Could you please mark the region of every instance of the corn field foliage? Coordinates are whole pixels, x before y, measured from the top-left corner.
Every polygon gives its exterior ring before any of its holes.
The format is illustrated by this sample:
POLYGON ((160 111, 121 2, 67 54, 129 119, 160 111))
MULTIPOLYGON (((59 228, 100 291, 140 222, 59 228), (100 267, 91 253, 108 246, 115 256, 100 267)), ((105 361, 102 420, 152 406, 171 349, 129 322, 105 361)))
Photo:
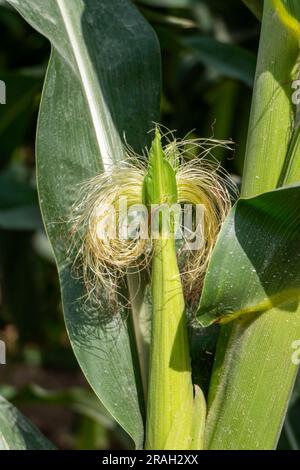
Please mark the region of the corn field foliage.
MULTIPOLYGON (((198 2, 187 0, 9 0, 0 3, 0 22, 7 39, 0 52, 0 78, 6 85, 6 104, 0 108, 1 159, 0 166, 0 263, 1 301, 0 338, 13 328, 18 337, 15 347, 7 347, 7 363, 0 368, 0 447, 4 449, 49 449, 65 447, 51 432, 26 418, 26 405, 61 406, 77 418, 70 448, 144 448, 153 414, 147 410, 160 381, 148 385, 148 398, 144 392, 147 379, 152 306, 150 297, 158 298, 161 286, 129 270, 124 287, 124 299, 136 292, 129 307, 124 304, 112 316, 104 297, 97 302, 86 297, 83 279, 74 274, 75 253, 70 252, 70 214, 82 183, 121 164, 126 144, 138 155, 149 151, 157 122, 163 134, 174 129, 178 137, 226 139, 226 144, 210 152, 239 188, 232 192, 232 207, 225 219, 209 259, 201 292, 192 302, 187 301, 188 331, 187 346, 191 359, 191 381, 203 392, 203 403, 193 408, 193 419, 203 435, 197 448, 219 450, 300 449, 298 364, 300 343, 300 152, 298 105, 294 98, 299 72, 300 6, 298 0, 218 0, 198 2), (48 388, 30 378, 20 382, 9 379, 10 362, 28 368, 62 370, 71 376, 82 371, 79 382, 48 388)), ((185 407, 177 425, 184 429, 187 412, 185 407)), ((172 268, 171 254, 162 266, 172 268)))

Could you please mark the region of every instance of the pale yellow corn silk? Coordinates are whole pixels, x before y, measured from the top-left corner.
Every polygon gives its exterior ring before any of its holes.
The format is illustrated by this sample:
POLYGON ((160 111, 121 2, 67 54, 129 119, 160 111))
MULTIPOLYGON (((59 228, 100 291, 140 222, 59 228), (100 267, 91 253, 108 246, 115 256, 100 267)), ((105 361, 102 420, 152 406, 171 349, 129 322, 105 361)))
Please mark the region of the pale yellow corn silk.
MULTIPOLYGON (((125 161, 112 167, 111 171, 97 175, 80 186, 78 197, 72 208, 71 219, 71 236, 72 240, 70 251, 75 258, 74 267, 83 277, 88 297, 97 302, 100 293, 103 289, 112 305, 117 303, 121 290, 122 280, 128 271, 141 271, 148 267, 152 255, 151 238, 138 236, 133 239, 126 239, 119 236, 120 220, 120 200, 126 198, 128 209, 134 205, 141 205, 143 201, 142 194, 143 181, 147 171, 147 158, 134 154, 131 149, 125 148, 125 161), (111 215, 109 207, 115 208, 115 215, 111 215), (116 230, 111 230, 115 223, 116 230)), ((231 142, 222 142, 212 139, 175 139, 173 133, 168 132, 163 136, 167 142, 163 151, 175 170, 178 194, 178 203, 201 204, 204 208, 203 245, 196 250, 188 250, 190 241, 186 240, 181 247, 178 256, 182 254, 181 273, 186 297, 198 299, 208 261, 222 223, 231 206, 229 193, 227 189, 229 180, 225 183, 217 163, 206 158, 216 146, 230 147, 231 142)), ((144 227, 139 231, 143 233, 144 227)))
POLYGON ((147 240, 141 238, 129 239, 123 239, 118 236, 119 222, 119 201, 125 197, 128 207, 137 204, 142 204, 141 194, 145 170, 145 166, 137 161, 134 167, 128 161, 118 166, 114 166, 111 171, 97 175, 84 183, 79 189, 79 196, 72 208, 71 227, 72 241, 70 251, 75 258, 74 265, 74 272, 81 273, 85 284, 88 297, 97 302, 100 293, 104 292, 113 304, 117 299, 122 279, 127 272, 128 268, 135 268, 139 271, 146 266, 149 258, 149 251, 147 247, 147 240), (114 215, 110 208, 114 208, 114 215))
POLYGON ((199 301, 203 280, 212 251, 222 224, 231 206, 230 196, 224 182, 217 173, 216 168, 210 163, 206 163, 202 160, 194 159, 180 166, 176 176, 178 192, 178 202, 183 203, 190 203, 194 206, 199 205, 203 205, 203 224, 197 229, 202 231, 202 243, 198 249, 187 249, 191 241, 187 240, 184 246, 183 254, 185 261, 181 269, 181 273, 184 286, 185 297, 191 300, 199 301))

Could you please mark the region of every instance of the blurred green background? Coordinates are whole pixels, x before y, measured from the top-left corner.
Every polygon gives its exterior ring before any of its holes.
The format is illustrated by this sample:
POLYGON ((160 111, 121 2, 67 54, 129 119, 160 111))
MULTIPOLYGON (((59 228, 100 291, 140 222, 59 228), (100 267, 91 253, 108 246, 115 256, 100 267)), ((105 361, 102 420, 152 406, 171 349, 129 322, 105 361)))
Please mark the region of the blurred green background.
MULTIPOLYGON (((0 0, 0 17, 1 39, 0 48, 0 79, 6 83, 6 104, 0 107, 0 339, 5 341, 7 348, 7 365, 0 365, 0 393, 20 408, 59 449, 86 449, 129 448, 132 443, 101 406, 87 385, 73 355, 64 327, 57 274, 51 249, 44 232, 37 199, 34 148, 36 123, 43 82, 50 51, 49 43, 26 24, 19 15, 2 0, 0 0)), ((259 22, 239 0, 140 0, 135 2, 141 12, 156 30, 162 51, 163 86, 161 123, 171 129, 176 129, 181 137, 192 130, 195 136, 234 140, 233 152, 219 148, 214 155, 239 183, 242 173, 260 27, 259 22)), ((297 383, 279 445, 280 449, 300 449, 300 387, 297 383)))

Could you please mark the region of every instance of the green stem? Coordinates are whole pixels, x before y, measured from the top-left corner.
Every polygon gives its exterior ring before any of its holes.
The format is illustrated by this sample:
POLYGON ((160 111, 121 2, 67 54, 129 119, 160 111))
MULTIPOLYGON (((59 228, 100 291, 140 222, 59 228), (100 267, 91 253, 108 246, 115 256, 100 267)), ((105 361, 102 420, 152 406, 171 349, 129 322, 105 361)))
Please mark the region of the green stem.
MULTIPOLYGON (((300 309, 292 303, 287 303, 279 308, 274 308, 260 315, 235 321, 231 324, 222 327, 209 392, 209 410, 206 431, 206 446, 210 449, 272 449, 276 448, 298 367, 292 362, 291 354, 293 341, 300 338, 300 309)), ((265 0, 261 38, 249 130, 242 192, 244 196, 251 196, 276 188, 280 175, 285 183, 289 182, 282 173, 287 152, 293 123, 291 100, 291 79, 298 54, 298 44, 294 37, 279 20, 275 13, 272 0, 265 0)), ((299 1, 290 0, 285 4, 300 17, 299 1)))
MULTIPOLYGON (((150 355, 149 382, 147 406, 146 441, 145 445, 146 449, 180 449, 201 448, 203 444, 203 438, 205 414, 205 401, 201 391, 197 389, 194 401, 194 391, 192 382, 191 367, 183 291, 176 255, 174 235, 174 219, 171 212, 167 211, 168 223, 168 230, 166 231, 160 217, 157 232, 153 238, 152 283, 152 329, 150 355)), ((157 130, 149 155, 149 161, 148 172, 145 178, 143 193, 144 199, 153 214, 153 204, 170 209, 171 205, 177 202, 177 191, 175 171, 165 157, 161 144, 159 132, 157 130)))
MULTIPOLYGON (((293 115, 293 106, 291 98, 293 77, 298 56, 298 44, 292 33, 282 24, 275 11, 272 0, 265 0, 264 9, 255 81, 251 110, 243 177, 242 196, 250 197, 276 188, 283 168, 292 133, 293 115)), ((289 5, 296 4, 296 0, 290 0, 289 5)))
POLYGON ((152 295, 153 309, 149 388, 147 418, 147 432, 146 449, 187 449, 190 442, 190 423, 193 405, 193 390, 191 378, 191 369, 185 312, 183 293, 176 257, 174 241, 173 237, 169 239, 159 239, 154 241, 154 253, 152 267, 152 295))

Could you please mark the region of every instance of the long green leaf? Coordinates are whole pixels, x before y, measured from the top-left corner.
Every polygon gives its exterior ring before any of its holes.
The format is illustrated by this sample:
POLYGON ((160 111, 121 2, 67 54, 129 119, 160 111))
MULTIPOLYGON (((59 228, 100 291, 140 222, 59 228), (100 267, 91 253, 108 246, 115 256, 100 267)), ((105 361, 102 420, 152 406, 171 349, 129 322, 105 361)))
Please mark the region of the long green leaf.
MULTIPOLYGON (((231 449, 271 449, 276 446, 298 367, 292 362, 292 343, 300 337, 300 310, 296 302, 291 302, 255 316, 246 317, 222 328, 216 356, 209 394, 209 410, 206 434, 206 444, 208 448, 231 449)), ((281 178, 292 129, 292 108, 290 98, 290 83, 294 74, 298 51, 297 42, 292 34, 281 24, 274 11, 272 0, 265 0, 260 46, 251 114, 242 192, 244 196, 254 196, 262 192, 274 189, 281 178)), ((299 17, 299 2, 289 0, 287 3, 299 17)), ((273 232, 267 236, 272 250, 273 232)), ((283 265, 282 270, 287 269, 287 277, 289 272, 289 266, 283 265)), ((290 184, 289 179, 284 179, 285 184, 290 184)))
POLYGON ((211 449, 270 449, 276 446, 290 393, 294 382, 297 365, 292 362, 293 343, 300 338, 300 312, 298 305, 300 290, 300 218, 298 209, 300 204, 300 185, 268 192, 250 199, 240 199, 229 216, 221 232, 208 269, 199 311, 199 319, 204 327, 216 321, 225 322, 240 316, 240 320, 223 328, 218 348, 209 394, 209 409, 206 432, 206 446, 211 449), (271 365, 276 363, 276 374, 271 365))
MULTIPOLYGON (((246 151, 242 192, 244 196, 250 196, 277 188, 292 132, 292 126, 293 106, 291 98, 292 90, 291 86, 295 70, 295 66, 299 52, 297 40, 293 36, 280 21, 275 12, 272 0, 265 0, 264 5, 264 13, 257 64, 255 83, 251 111, 246 151)), ((300 15, 300 4, 295 0, 289 0, 289 4, 300 15)))
POLYGON ((198 312, 200 322, 204 327, 216 322, 225 323, 242 315, 253 314, 259 312, 263 312, 288 301, 299 299, 300 295, 300 185, 268 192, 253 198, 239 200, 228 217, 222 229, 211 259, 198 312))
POLYGON ((36 427, 32 424, 12 405, 0 395, 0 450, 54 450, 54 446, 42 435, 36 427))
POLYGON ((209 408, 206 430, 206 447, 210 449, 259 450, 266 450, 275 449, 277 444, 298 366, 292 362, 293 344, 300 336, 300 311, 292 302, 289 306, 290 311, 279 308, 271 309, 255 318, 249 317, 223 327, 222 335, 218 345, 213 376, 210 386, 209 400, 208 404, 209 408))
POLYGON ((139 151, 147 144, 149 137, 146 132, 153 126, 152 121, 158 120, 160 83, 160 64, 158 44, 153 32, 129 1, 89 0, 10 0, 27 21, 51 41, 52 53, 44 88, 39 118, 37 139, 38 179, 40 202, 47 231, 55 252, 60 278, 65 318, 71 342, 78 360, 87 378, 100 399, 114 417, 132 437, 139 448, 143 443, 143 431, 141 391, 135 345, 131 325, 123 315, 108 316, 104 305, 102 309, 97 308, 83 298, 84 290, 81 282, 72 275, 72 260, 65 259, 69 241, 67 221, 70 215, 70 207, 76 198, 77 185, 123 158, 122 139, 124 134, 129 144, 139 151))

